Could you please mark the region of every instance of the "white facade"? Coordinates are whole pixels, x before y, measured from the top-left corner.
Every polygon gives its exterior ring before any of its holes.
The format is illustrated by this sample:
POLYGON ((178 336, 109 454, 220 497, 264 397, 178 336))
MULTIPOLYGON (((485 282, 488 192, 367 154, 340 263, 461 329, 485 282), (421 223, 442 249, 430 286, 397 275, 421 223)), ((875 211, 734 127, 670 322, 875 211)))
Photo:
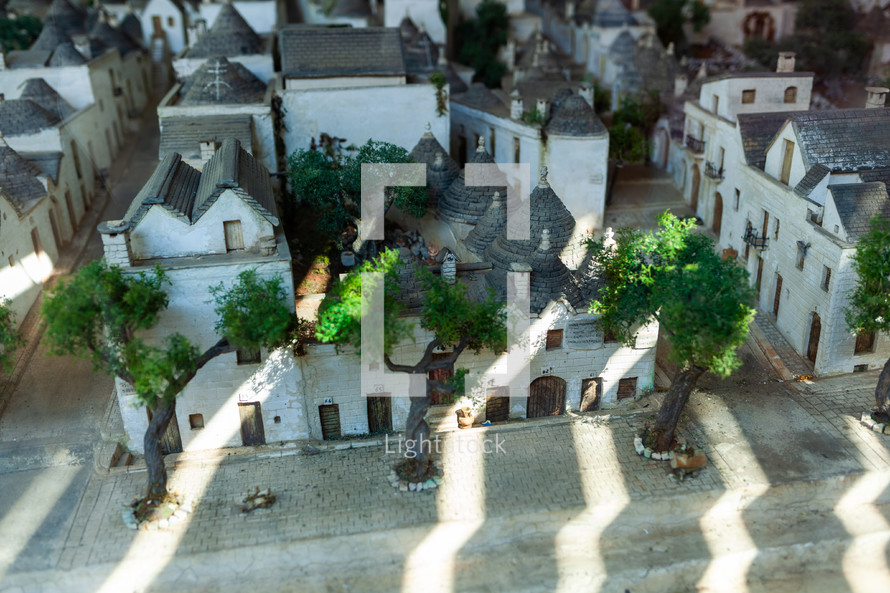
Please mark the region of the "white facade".
POLYGON ((140 19, 142 24, 143 36, 147 44, 155 36, 164 36, 167 41, 169 51, 174 54, 181 52, 187 46, 186 28, 189 21, 187 12, 183 4, 169 0, 149 0, 142 11, 140 19))
POLYGON ((388 0, 384 6, 384 27, 398 27, 404 18, 410 18, 418 27, 423 29, 435 43, 444 45, 446 41, 446 29, 440 14, 438 0, 388 0))

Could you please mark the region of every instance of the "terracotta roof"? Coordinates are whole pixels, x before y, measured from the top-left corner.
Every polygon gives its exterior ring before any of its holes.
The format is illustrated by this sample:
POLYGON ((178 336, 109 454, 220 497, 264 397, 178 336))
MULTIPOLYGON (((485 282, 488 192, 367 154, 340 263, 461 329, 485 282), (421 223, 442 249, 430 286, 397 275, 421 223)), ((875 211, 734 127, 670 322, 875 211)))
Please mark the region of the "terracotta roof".
POLYGON ((298 78, 312 78, 342 76, 402 76, 406 74, 401 39, 398 29, 392 28, 303 27, 286 26, 279 31, 279 46, 282 74, 287 77, 298 78))

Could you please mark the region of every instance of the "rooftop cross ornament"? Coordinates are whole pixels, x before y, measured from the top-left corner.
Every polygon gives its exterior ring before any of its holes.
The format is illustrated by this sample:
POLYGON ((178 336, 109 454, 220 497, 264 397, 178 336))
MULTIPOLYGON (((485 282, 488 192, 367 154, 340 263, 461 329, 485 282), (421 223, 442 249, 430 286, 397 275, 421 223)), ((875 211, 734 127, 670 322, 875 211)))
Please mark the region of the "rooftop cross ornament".
POLYGON ((227 87, 232 88, 228 83, 220 79, 220 75, 228 72, 226 67, 222 65, 220 61, 216 61, 211 67, 210 73, 215 75, 215 79, 204 86, 204 90, 214 85, 215 89, 216 101, 220 101, 220 88, 223 84, 227 87))

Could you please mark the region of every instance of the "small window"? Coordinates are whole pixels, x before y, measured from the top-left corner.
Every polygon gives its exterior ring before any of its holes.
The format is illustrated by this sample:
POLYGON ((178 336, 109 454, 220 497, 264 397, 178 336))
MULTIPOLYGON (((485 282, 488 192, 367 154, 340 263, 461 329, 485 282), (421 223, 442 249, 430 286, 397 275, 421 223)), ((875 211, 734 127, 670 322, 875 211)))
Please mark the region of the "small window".
POLYGON ((863 331, 857 335, 854 350, 854 354, 865 354, 874 352, 875 338, 875 333, 863 331))
POLYGON ((520 141, 518 137, 514 137, 513 141, 514 155, 514 162, 519 164, 520 160, 520 141))
POLYGON ((168 17, 167 22, 169 27, 173 27, 174 25, 174 18, 172 17, 168 17))
POLYGON ((740 202, 740 191, 737 187, 735 190, 734 207, 734 211, 738 211, 739 210, 740 202))
POLYGON ((38 231, 35 227, 31 232, 32 243, 34 252, 36 256, 41 257, 44 253, 42 243, 38 231))
POLYGON ((712 105, 713 107, 713 113, 717 114, 718 113, 719 105, 719 96, 715 95, 713 95, 712 105))
POLYGON ((194 430, 204 429, 204 420, 202 414, 189 414, 189 419, 190 429, 194 430))
POLYGON ((807 252, 810 244, 806 243, 806 244, 801 241, 797 241, 797 267, 800 271, 804 269, 804 264, 807 252))
POLYGON ((237 365, 258 364, 261 362, 261 354, 259 349, 254 349, 244 347, 236 349, 237 365))
POLYGON ((752 89, 747 90, 742 90, 742 104, 754 104, 756 95, 756 90, 752 89))
POLYGON ((492 156, 494 156, 495 152, 495 129, 492 127, 490 127, 490 148, 492 156))
POLYGON ((795 103, 797 100, 797 88, 792 86, 787 88, 784 93, 784 103, 788 104, 789 103, 795 103))
POLYGON ((775 217, 774 236, 774 240, 778 240, 780 227, 780 219, 776 218, 775 217))
POLYGON ((13 255, 10 255, 8 259, 10 268, 15 266, 15 260, 13 255))
POLYGON ((787 185, 789 184, 792 163, 792 159, 794 152, 794 142, 786 139, 784 142, 784 152, 783 163, 781 171, 780 182, 787 185))
POLYGON ((829 290, 831 275, 831 268, 827 267, 828 266, 823 266, 823 274, 821 286, 823 290, 827 292, 829 290))
POLYGON ((224 221, 224 231, 226 248, 227 252, 230 252, 244 249, 242 229, 240 220, 234 221, 224 221))
POLYGON ((637 377, 632 377, 619 380, 618 386, 617 399, 633 398, 636 395, 637 377))
POLYGON ((550 350, 560 348, 562 344, 563 336, 563 329, 556 329, 554 330, 548 330, 546 336, 546 350, 550 350))
POLYGON ((82 179, 82 174, 80 160, 78 151, 74 141, 70 141, 70 147, 75 167, 76 174, 78 179, 82 179))

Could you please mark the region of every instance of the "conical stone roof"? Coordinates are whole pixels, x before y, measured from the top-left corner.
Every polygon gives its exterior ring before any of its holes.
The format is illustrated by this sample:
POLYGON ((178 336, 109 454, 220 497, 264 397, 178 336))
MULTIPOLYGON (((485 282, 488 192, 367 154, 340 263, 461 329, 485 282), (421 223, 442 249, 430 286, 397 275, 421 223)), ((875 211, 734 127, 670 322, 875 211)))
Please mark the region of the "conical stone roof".
MULTIPOLYGON (((547 170, 544 166, 537 186, 531 193, 529 203, 529 218, 530 222, 529 237, 541 237, 545 227, 550 230, 550 242, 560 255, 570 241, 575 227, 575 220, 562 201, 554 192, 547 179, 547 170)), ((504 230, 485 251, 485 259, 501 270, 508 271, 513 263, 527 263, 538 246, 536 240, 518 240, 508 239, 504 230)))
POLYGON ((530 287, 530 312, 539 313, 551 302, 564 297, 573 308, 583 307, 584 302, 583 296, 574 277, 560 257, 560 253, 550 241, 550 232, 548 228, 544 228, 540 236, 540 241, 537 248, 531 256, 528 262, 531 268, 530 287))
POLYGON ((460 167, 447 153, 431 132, 431 127, 427 123, 427 129, 418 142, 408 155, 416 162, 427 164, 427 183, 429 191, 429 200, 426 207, 431 208, 436 206, 440 198, 448 189, 459 175, 460 167))
POLYGON ((51 21, 65 34, 70 35, 83 34, 85 30, 84 26, 86 14, 73 5, 67 0, 53 0, 44 17, 44 26, 51 21))
POLYGON ((568 97, 555 109, 551 118, 547 125, 547 132, 554 134, 573 136, 586 136, 606 133, 605 127, 596 115, 594 109, 579 95, 573 94, 568 97))
POLYGON ((82 65, 86 63, 86 59, 76 48, 72 42, 69 40, 58 45, 53 51, 46 65, 50 67, 58 67, 82 65))
POLYGON ((139 48, 138 44, 123 32, 112 27, 106 22, 99 20, 89 32, 90 41, 99 41, 103 45, 107 47, 117 47, 122 56, 139 48))
POLYGON ((144 44, 144 37, 139 18, 130 12, 121 20, 119 28, 134 41, 140 44, 144 44))
POLYGON ((59 45, 66 42, 70 42, 70 40, 59 25, 53 20, 48 20, 44 24, 40 34, 31 47, 30 50, 52 51, 56 49, 59 45))
POLYGON ((231 3, 226 3, 221 8, 213 25, 185 55, 189 58, 207 58, 219 56, 230 56, 259 54, 263 53, 264 47, 261 39, 246 22, 231 3))
POLYGON ((242 104, 259 103, 263 101, 267 85, 238 62, 231 62, 224 57, 208 59, 192 74, 184 88, 184 93, 180 105, 232 104, 242 104))
MULTIPOLYGON (((500 191, 506 194, 506 186, 492 187, 466 185, 466 169, 464 169, 440 199, 437 206, 439 217, 446 221, 470 224, 475 224, 482 218, 488 206, 494 191, 500 191)), ((484 164, 493 164, 494 162, 491 156, 485 149, 484 138, 480 137, 478 147, 470 162, 484 164)))
POLYGON ((507 213, 505 196, 499 192, 495 192, 487 210, 475 227, 471 229, 464 242, 470 251, 480 256, 484 254, 485 250, 506 228, 506 219, 507 213))
POLYGON ((29 200, 38 199, 47 194, 46 187, 36 178, 42 174, 34 165, 23 158, 15 151, 7 145, 4 139, 0 138, 0 191, 9 198, 13 206, 19 213, 23 212, 25 203, 29 200))
POLYGON ((70 115, 75 112, 74 108, 63 98, 42 78, 33 78, 25 81, 20 98, 30 100, 57 116, 61 121, 70 115))

